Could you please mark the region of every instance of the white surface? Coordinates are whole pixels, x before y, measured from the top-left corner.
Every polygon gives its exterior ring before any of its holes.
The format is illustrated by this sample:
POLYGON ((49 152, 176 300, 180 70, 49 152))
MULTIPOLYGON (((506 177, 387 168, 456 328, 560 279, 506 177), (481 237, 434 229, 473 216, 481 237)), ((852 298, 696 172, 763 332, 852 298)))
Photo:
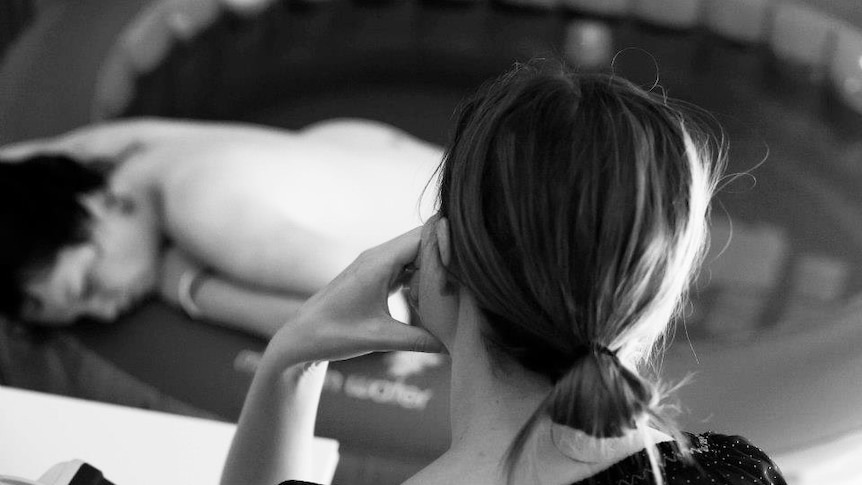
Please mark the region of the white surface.
MULTIPOLYGON (((233 424, 179 416, 8 388, 0 386, 0 474, 36 479, 56 463, 78 458, 87 462, 102 471, 105 477, 118 485, 217 485, 235 427, 233 424)), ((330 483, 338 461, 338 443, 332 439, 317 438, 315 458, 319 461, 321 474, 317 482, 330 483)))
POLYGON ((781 469, 789 485, 858 485, 862 484, 862 475, 859 470, 859 458, 862 453, 862 430, 858 430, 830 441, 826 441, 801 450, 773 455, 775 461, 781 469))

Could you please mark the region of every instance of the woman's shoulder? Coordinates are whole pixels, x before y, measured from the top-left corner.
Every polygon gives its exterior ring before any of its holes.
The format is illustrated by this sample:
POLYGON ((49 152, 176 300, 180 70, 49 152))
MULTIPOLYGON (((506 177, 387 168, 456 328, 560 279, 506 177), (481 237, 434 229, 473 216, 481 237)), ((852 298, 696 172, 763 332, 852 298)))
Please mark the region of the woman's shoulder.
POLYGON ((662 450, 665 465, 665 474, 668 484, 685 483, 689 479, 692 483, 715 483, 707 481, 711 478, 720 483, 739 484, 757 484, 782 485, 786 483, 778 467, 767 454, 744 437, 712 433, 688 435, 691 457, 689 462, 674 445, 667 446, 668 450, 662 450))
MULTIPOLYGON (((691 456, 686 456, 676 442, 665 442, 658 445, 659 459, 666 485, 691 485, 720 483, 731 485, 785 485, 786 483, 778 467, 767 454, 744 437, 727 435, 716 433, 692 434, 685 435, 691 456)), ((612 467, 578 484, 589 485, 645 485, 655 483, 648 456, 645 451, 625 459, 612 467)))

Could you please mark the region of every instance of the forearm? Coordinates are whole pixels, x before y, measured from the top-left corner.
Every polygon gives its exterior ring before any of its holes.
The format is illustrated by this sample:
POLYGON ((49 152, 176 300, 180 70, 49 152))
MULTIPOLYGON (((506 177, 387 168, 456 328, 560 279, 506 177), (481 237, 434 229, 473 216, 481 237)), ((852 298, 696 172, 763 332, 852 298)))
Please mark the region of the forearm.
POLYGON ((234 328, 269 339, 289 320, 293 317, 305 300, 303 296, 280 293, 273 293, 250 287, 216 276, 204 276, 194 295, 194 301, 202 313, 200 317, 234 328))
POLYGON ((143 118, 90 125, 82 127, 56 137, 25 141, 5 146, 0 149, 0 156, 13 159, 26 158, 36 153, 49 152, 60 152, 79 158, 83 161, 94 159, 109 161, 122 157, 133 147, 151 144, 175 135, 180 123, 163 120, 143 118))
POLYGON ((267 354, 255 376, 243 407, 239 422, 221 478, 221 485, 274 485, 288 479, 319 481, 319 472, 313 468, 313 460, 308 455, 312 447, 314 425, 321 391, 327 367, 327 362, 313 364, 297 363, 285 368, 283 363, 277 363, 267 354))
POLYGON ((286 323, 270 341, 247 396, 222 477, 222 485, 244 484, 259 485, 272 485, 288 479, 319 481, 312 469, 305 468, 313 462, 310 455, 314 421, 326 370, 326 364, 309 366, 305 363, 348 359, 376 351, 399 350, 438 352, 445 350, 441 342, 425 330, 394 321, 384 307, 391 283, 402 275, 405 265, 416 260, 421 234, 419 228, 365 252, 326 287, 310 298, 290 321, 286 323))
POLYGON ((253 142, 265 137, 282 136, 287 132, 248 124, 234 123, 190 121, 150 117, 116 120, 84 126, 55 137, 23 141, 0 147, 0 157, 11 159, 22 159, 38 153, 51 152, 60 152, 84 160, 101 159, 109 162, 117 157, 121 158, 133 148, 144 148, 165 144, 174 140, 198 141, 202 143, 227 140, 246 140, 253 142))

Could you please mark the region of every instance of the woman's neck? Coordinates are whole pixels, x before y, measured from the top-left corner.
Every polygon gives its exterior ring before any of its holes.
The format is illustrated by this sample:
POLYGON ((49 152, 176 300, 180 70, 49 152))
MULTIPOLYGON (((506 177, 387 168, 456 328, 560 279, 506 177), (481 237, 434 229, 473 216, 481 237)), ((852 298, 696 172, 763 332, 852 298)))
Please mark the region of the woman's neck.
POLYGON ((513 378, 504 378, 502 370, 494 371, 487 361, 478 355, 463 355, 451 348, 452 357, 450 411, 450 419, 452 439, 449 450, 428 467, 409 480, 406 484, 471 484, 478 485, 503 483, 505 478, 503 465, 507 450, 517 434, 539 404, 549 388, 543 385, 526 380, 521 382, 513 378))
POLYGON ((452 359, 452 373, 450 406, 452 439, 451 448, 455 450, 465 448, 474 449, 483 447, 498 448, 502 454, 550 390, 550 385, 539 376, 520 369, 500 368, 483 352, 475 352, 475 347, 473 352, 456 352, 452 359))
POLYGON ((449 350, 452 359, 451 370, 450 418, 452 440, 449 450, 434 463, 408 483, 418 483, 501 483, 504 477, 501 464, 512 441, 550 390, 550 384, 539 376, 514 366, 499 367, 486 353, 476 322, 470 315, 462 315, 449 350))
MULTIPOLYGON (((468 483, 478 485, 488 483, 505 483, 506 453, 519 432, 551 390, 551 384, 541 376, 512 364, 501 366, 488 356, 477 327, 462 315, 449 351, 452 357, 450 411, 452 440, 449 450, 431 465, 409 480, 408 484, 437 484, 468 483)), ((573 483, 594 474, 626 456, 642 449, 642 441, 624 439, 611 455, 586 460, 575 450, 571 453, 564 453, 554 441, 546 419, 529 438, 524 449, 532 455, 531 466, 518 471, 530 475, 514 482, 573 483)), ((665 435, 649 430, 652 439, 659 442, 670 438, 665 435)), ((590 443, 585 443, 585 452, 592 452, 590 443)))

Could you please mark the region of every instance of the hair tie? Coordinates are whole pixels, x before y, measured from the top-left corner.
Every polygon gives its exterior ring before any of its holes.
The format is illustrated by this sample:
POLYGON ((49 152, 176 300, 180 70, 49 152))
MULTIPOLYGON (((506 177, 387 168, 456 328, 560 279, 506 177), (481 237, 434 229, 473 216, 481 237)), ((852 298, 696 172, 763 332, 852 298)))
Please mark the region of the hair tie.
POLYGON ((201 317, 203 312, 193 299, 193 295, 199 287, 205 276, 205 271, 196 268, 192 268, 183 272, 180 276, 177 287, 177 299, 180 306, 191 319, 197 319, 201 317))
POLYGON ((598 354, 604 354, 612 357, 617 359, 617 352, 611 349, 606 346, 599 344, 592 344, 591 347, 592 352, 598 354))
POLYGON ((579 354, 584 355, 592 354, 595 355, 599 355, 604 354, 616 359, 618 358, 616 351, 612 350, 606 346, 598 343, 592 343, 588 344, 582 344, 576 347, 575 351, 579 354))

